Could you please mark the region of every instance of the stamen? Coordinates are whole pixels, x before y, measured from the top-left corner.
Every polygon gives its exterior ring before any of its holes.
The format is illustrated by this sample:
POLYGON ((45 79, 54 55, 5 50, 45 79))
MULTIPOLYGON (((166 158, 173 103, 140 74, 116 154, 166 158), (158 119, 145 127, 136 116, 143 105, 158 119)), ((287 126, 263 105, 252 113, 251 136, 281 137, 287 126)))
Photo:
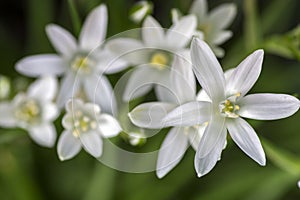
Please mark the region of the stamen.
POLYGON ((169 60, 167 55, 163 53, 156 53, 151 57, 150 62, 152 64, 159 69, 164 69, 167 64, 168 64, 169 60))

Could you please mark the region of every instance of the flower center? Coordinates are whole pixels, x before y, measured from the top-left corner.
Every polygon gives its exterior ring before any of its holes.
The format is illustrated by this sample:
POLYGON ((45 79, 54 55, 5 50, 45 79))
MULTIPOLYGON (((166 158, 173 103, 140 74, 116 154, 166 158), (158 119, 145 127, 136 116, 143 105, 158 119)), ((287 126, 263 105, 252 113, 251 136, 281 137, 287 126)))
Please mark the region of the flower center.
POLYGON ((95 62, 91 59, 85 56, 79 55, 78 54, 71 62, 71 67, 73 71, 83 74, 90 74, 92 71, 93 67, 95 64, 95 62))
POLYGON ((97 122, 89 117, 88 115, 84 115, 81 111, 77 111, 75 114, 74 119, 74 127, 73 134, 76 138, 80 136, 81 133, 85 133, 90 131, 91 130, 95 130, 97 127, 97 122))
POLYGON ((224 101, 219 104, 220 113, 226 117, 233 118, 237 118, 240 116, 236 113, 238 112, 240 108, 239 105, 236 104, 237 98, 240 97, 240 93, 238 93, 228 98, 224 101))
POLYGON ((39 105, 35 100, 31 99, 27 100, 25 100, 18 105, 16 110, 15 113, 16 118, 20 120, 24 121, 27 123, 32 123, 30 124, 37 122, 39 118, 41 113, 41 109, 39 105))
POLYGON ((204 35, 204 39, 208 39, 205 37, 208 37, 209 32, 210 34, 211 29, 211 25, 209 24, 201 24, 198 28, 198 30, 202 31, 204 35))
POLYGON ((164 69, 169 62, 169 56, 166 54, 162 52, 159 52, 155 53, 151 56, 150 63, 154 65, 153 66, 159 69, 164 69))

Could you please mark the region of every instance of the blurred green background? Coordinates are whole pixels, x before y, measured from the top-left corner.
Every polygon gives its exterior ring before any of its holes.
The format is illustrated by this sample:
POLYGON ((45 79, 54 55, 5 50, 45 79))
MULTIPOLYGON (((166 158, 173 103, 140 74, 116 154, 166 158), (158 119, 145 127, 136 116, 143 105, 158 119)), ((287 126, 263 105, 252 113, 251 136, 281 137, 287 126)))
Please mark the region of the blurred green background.
MULTIPOLYGON (((0 200, 77 199, 120 199, 141 200, 160 199, 164 200, 185 199, 229 199, 261 199, 265 200, 300 199, 300 191, 296 184, 300 177, 300 112, 287 119, 264 122, 250 121, 262 140, 267 157, 267 167, 261 167, 248 157, 229 139, 227 148, 223 151, 222 159, 209 174, 197 179, 193 164, 194 152, 190 147, 181 163, 171 173, 161 180, 157 178, 154 172, 141 174, 130 174, 110 169, 82 151, 79 155, 70 161, 60 162, 57 156, 55 148, 51 149, 42 148, 31 141, 26 132, 18 129, 10 130, 0 129, 0 200)), ((233 38, 223 45, 227 53, 220 61, 226 69, 236 66, 247 55, 255 49, 264 48, 266 52, 261 76, 251 92, 269 92, 295 94, 299 97, 300 91, 300 32, 295 29, 300 21, 300 0, 236 0, 232 1, 208 0, 209 7, 213 8, 225 2, 235 2, 238 8, 237 17, 230 28, 234 33, 233 38)), ((76 35, 76 31, 73 27, 69 8, 67 0, 0 0, 0 74, 8 76, 11 80, 15 90, 23 90, 31 80, 20 76, 14 69, 14 63, 24 56, 41 53, 54 52, 45 34, 45 25, 49 23, 56 23, 66 28, 76 35)), ((108 37, 118 33, 139 26, 128 20, 128 13, 135 1, 131 0, 73 0, 82 21, 90 10, 101 3, 107 4, 109 11, 109 20, 108 37)), ((186 13, 191 4, 191 0, 154 0, 154 15, 163 26, 168 28, 171 23, 170 16, 170 9, 175 7, 186 13)), ((165 132, 149 139, 146 145, 138 147, 138 151, 145 152, 149 149, 158 148, 162 142, 165 132)), ((58 119, 56 123, 59 134, 62 129, 58 119)), ((117 75, 109 77, 114 85, 117 75)), ((119 142, 125 148, 130 148, 126 142, 119 142)))

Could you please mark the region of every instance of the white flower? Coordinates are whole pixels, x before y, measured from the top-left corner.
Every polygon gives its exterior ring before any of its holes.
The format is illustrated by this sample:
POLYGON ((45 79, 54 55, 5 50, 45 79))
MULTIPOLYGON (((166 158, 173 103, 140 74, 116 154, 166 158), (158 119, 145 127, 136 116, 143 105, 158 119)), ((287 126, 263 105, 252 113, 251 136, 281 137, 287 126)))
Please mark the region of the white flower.
POLYGON ((196 20, 195 16, 191 15, 182 18, 175 24, 165 31, 157 21, 153 17, 149 16, 145 19, 141 32, 142 41, 136 39, 126 38, 119 38, 111 40, 107 44, 107 48, 121 56, 132 65, 136 66, 126 86, 123 98, 126 101, 143 95, 150 91, 154 82, 156 85, 156 93, 160 93, 163 94, 163 88, 157 85, 165 85, 168 83, 170 74, 170 67, 173 61, 174 55, 179 55, 187 59, 190 59, 189 51, 186 47, 190 41, 196 27, 196 20))
POLYGON ((0 102, 0 126, 7 128, 19 127, 27 130, 31 138, 38 144, 45 147, 51 147, 54 145, 56 138, 56 131, 54 126, 52 123, 57 117, 59 113, 57 107, 52 101, 55 96, 57 88, 57 82, 55 78, 49 77, 43 77, 33 83, 29 88, 27 93, 21 93, 16 96, 11 102, 0 102))
POLYGON ((295 113, 299 108, 299 100, 292 96, 284 94, 272 94, 268 93, 245 95, 252 87, 260 75, 263 58, 263 50, 256 51, 239 64, 234 70, 226 83, 222 68, 208 45, 204 42, 198 39, 192 40, 191 54, 194 72, 200 84, 206 93, 208 101, 204 102, 199 101, 187 103, 171 111, 164 119, 167 124, 173 126, 185 126, 209 122, 198 147, 195 159, 195 167, 199 177, 205 175, 213 168, 221 154, 224 144, 226 140, 227 130, 235 143, 250 157, 261 165, 265 165, 265 155, 259 139, 254 130, 242 117, 261 120, 273 120, 287 117, 295 113), (205 114, 210 111, 210 115, 205 114))
POLYGON ((101 113, 98 105, 90 103, 84 103, 80 100, 75 99, 73 100, 69 100, 66 105, 66 110, 67 112, 64 117, 62 122, 63 126, 66 130, 62 133, 59 139, 57 148, 59 159, 63 161, 74 157, 80 151, 82 146, 89 154, 95 157, 100 157, 102 153, 102 137, 107 138, 116 136, 121 130, 120 126, 117 120, 112 116, 108 114, 101 113))
MULTIPOLYGON (((170 102, 153 102, 141 104, 132 110, 129 114, 131 121, 136 125, 145 128, 160 128, 164 127, 163 120, 167 113, 177 106, 187 102, 194 101, 196 100, 196 89, 195 78, 190 65, 182 59, 175 57, 172 67, 170 80, 172 84, 170 84, 170 92, 174 95, 170 96, 170 102)), ((170 130, 163 142, 159 151, 157 164, 156 173, 159 178, 163 177, 179 163, 190 144, 196 150, 199 144, 201 136, 203 135, 206 125, 202 125, 181 127, 175 127, 170 130)))
POLYGON ((34 77, 47 74, 58 75, 64 75, 61 88, 57 98, 58 107, 62 108, 67 100, 78 93, 79 93, 82 88, 89 100, 101 105, 102 109, 108 112, 111 112, 115 104, 115 100, 112 92, 112 88, 108 80, 105 76, 98 76, 103 73, 114 73, 123 69, 127 64, 121 60, 115 61, 111 59, 115 57, 111 52, 101 46, 106 36, 107 24, 107 9, 105 5, 100 5, 93 10, 87 17, 80 34, 78 44, 75 39, 68 31, 57 25, 51 24, 46 27, 47 34, 52 44, 59 54, 45 54, 26 57, 19 61, 16 65, 17 71, 28 76, 34 77))
MULTIPOLYGON (((218 57, 224 57, 224 50, 218 46, 225 42, 232 36, 232 32, 228 30, 224 30, 231 24, 233 20, 236 15, 236 6, 232 3, 225 3, 215 8, 208 13, 207 0, 195 0, 190 8, 189 13, 196 15, 197 19, 197 28, 198 32, 209 45, 217 56, 218 57)), ((181 15, 178 10, 172 10, 172 14, 173 22, 177 22, 181 15)))

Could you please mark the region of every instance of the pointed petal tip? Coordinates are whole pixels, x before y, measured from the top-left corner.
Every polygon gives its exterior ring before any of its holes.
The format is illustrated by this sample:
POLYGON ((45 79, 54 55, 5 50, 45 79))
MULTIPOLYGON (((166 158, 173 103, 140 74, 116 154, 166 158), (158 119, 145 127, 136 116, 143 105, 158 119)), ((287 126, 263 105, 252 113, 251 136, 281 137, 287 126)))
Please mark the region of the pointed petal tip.
POLYGON ((162 179, 166 174, 162 172, 164 171, 161 170, 156 170, 156 177, 157 175, 158 179, 162 179))

